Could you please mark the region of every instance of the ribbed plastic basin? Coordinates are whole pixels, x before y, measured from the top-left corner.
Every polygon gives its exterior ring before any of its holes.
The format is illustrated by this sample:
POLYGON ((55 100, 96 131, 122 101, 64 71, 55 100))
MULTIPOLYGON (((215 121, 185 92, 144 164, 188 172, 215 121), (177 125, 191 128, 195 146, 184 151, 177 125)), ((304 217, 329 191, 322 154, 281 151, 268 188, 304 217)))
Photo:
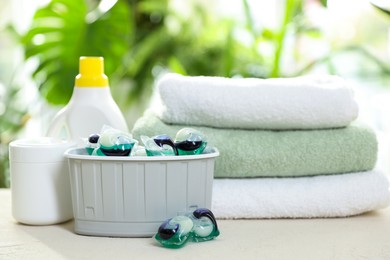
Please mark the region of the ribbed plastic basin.
POLYGON ((149 237, 155 234, 159 226, 162 222, 179 214, 189 212, 198 207, 211 208, 212 188, 215 159, 219 154, 216 148, 208 149, 208 153, 199 155, 179 156, 157 156, 153 157, 135 156, 126 157, 102 156, 89 156, 83 148, 75 148, 64 152, 69 163, 72 199, 76 233, 86 235, 122 237, 149 237))

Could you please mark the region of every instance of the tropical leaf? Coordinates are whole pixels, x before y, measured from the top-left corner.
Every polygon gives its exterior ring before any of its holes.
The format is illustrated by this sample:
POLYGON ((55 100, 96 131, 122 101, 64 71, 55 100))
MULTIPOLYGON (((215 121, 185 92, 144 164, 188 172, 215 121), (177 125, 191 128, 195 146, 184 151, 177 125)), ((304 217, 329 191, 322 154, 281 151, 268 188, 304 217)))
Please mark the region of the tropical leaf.
POLYGON ((107 75, 113 74, 117 67, 122 63, 122 59, 128 48, 128 38, 130 33, 131 23, 130 14, 126 2, 122 1, 118 1, 109 9, 99 15, 93 21, 88 22, 88 15, 100 8, 99 6, 95 7, 92 11, 88 12, 89 7, 86 1, 62 0, 52 0, 48 5, 40 9, 35 13, 32 25, 29 31, 23 36, 22 41, 25 47, 25 55, 27 59, 34 57, 39 58, 39 66, 34 70, 33 77, 38 81, 40 90, 48 102, 55 104, 65 104, 69 101, 73 88, 75 76, 78 74, 78 61, 80 56, 103 56, 105 59, 105 70, 107 75))
POLYGON ((188 75, 184 67, 179 60, 175 57, 171 57, 168 62, 170 70, 173 72, 183 75, 188 75))
POLYGON ((326 0, 320 0, 321 5, 325 7, 327 7, 328 3, 328 1, 326 0))

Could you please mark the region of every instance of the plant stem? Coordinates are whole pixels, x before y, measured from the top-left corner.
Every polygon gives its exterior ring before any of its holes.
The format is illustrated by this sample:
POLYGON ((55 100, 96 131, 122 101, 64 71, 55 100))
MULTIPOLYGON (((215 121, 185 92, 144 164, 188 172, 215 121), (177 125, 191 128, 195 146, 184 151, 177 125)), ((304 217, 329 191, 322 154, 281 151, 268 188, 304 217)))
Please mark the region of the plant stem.
POLYGON ((280 62, 283 50, 285 37, 286 36, 287 28, 292 18, 296 0, 285 0, 285 4, 284 15, 283 21, 275 42, 276 49, 274 54, 274 58, 273 65, 270 77, 276 77, 280 76, 280 62))

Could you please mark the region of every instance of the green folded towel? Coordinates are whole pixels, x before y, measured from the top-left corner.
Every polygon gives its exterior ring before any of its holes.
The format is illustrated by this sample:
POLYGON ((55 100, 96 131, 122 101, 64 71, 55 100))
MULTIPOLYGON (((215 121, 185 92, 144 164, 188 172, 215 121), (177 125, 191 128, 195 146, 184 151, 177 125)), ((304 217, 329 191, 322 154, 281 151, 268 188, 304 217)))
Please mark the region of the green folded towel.
MULTIPOLYGON (((374 132, 367 127, 354 122, 349 127, 321 130, 297 130, 287 131, 253 130, 220 129, 205 127, 192 127, 203 132, 208 138, 209 145, 217 147, 221 154, 216 160, 215 177, 239 178, 244 177, 279 177, 308 176, 326 174, 334 174, 365 171, 373 169, 377 159, 377 140, 374 132)), ((139 139, 140 135, 153 136, 159 134, 168 134, 173 138, 178 130, 184 127, 183 125, 167 125, 151 113, 146 113, 135 124, 132 132, 135 138, 139 139)))

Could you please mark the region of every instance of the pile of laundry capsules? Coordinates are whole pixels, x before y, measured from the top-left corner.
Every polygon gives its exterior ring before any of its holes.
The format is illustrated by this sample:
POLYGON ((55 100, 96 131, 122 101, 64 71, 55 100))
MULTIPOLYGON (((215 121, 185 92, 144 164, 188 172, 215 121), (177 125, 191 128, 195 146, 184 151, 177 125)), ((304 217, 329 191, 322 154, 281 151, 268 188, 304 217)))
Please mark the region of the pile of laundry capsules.
POLYGON ((207 146, 207 141, 205 135, 199 131, 191 128, 182 128, 177 133, 174 140, 168 135, 163 134, 152 137, 141 135, 142 147, 137 140, 133 138, 131 134, 113 128, 108 126, 104 126, 100 134, 95 133, 90 135, 87 141, 86 149, 89 155, 100 156, 165 156, 188 155, 194 155, 201 154, 207 146))

